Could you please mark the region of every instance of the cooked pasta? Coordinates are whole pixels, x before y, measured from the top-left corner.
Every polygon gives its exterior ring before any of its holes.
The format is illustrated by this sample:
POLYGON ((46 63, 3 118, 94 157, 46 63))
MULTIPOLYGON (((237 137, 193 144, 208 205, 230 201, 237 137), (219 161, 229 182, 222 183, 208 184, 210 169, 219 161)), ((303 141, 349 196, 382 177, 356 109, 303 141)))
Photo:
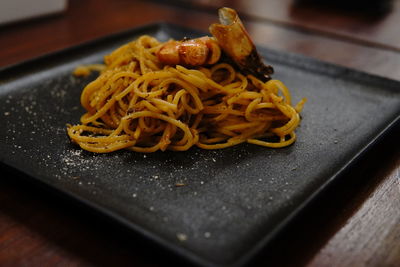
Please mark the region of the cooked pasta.
MULTIPOLYGON (((94 68, 101 71, 100 76, 86 86, 81 95, 81 103, 87 112, 82 116, 78 125, 68 125, 67 131, 70 139, 84 149, 95 153, 105 153, 123 149, 127 149, 139 152, 154 152, 160 150, 184 151, 196 146, 205 149, 220 149, 246 142, 262 146, 275 148, 288 146, 296 140, 295 130, 300 122, 300 115, 305 99, 293 106, 289 91, 283 83, 277 80, 262 81, 250 74, 246 75, 236 70, 234 66, 221 60, 211 65, 191 67, 180 65, 167 65, 160 62, 156 54, 163 44, 151 36, 142 36, 136 40, 124 45, 105 57, 105 66, 94 68)), ((76 74, 85 75, 92 67, 88 69, 79 69, 76 74)))

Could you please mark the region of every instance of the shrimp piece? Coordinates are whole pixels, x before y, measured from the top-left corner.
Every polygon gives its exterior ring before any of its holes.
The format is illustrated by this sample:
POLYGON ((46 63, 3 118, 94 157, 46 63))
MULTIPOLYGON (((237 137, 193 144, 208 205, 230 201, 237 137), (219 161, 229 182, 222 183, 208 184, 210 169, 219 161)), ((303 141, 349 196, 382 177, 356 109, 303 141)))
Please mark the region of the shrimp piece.
POLYGON ((188 66, 199 66, 216 63, 220 58, 221 52, 218 43, 212 38, 206 36, 199 38, 194 39, 190 39, 179 41, 171 40, 166 43, 158 50, 156 54, 160 62, 169 65, 175 65, 180 64, 188 66))
POLYGON ((235 10, 225 7, 218 10, 220 23, 215 23, 210 26, 209 30, 217 41, 223 52, 227 54, 236 64, 239 69, 244 73, 251 74, 264 81, 269 80, 272 73, 273 75, 273 70, 272 66, 266 65, 263 63, 249 35, 235 10))

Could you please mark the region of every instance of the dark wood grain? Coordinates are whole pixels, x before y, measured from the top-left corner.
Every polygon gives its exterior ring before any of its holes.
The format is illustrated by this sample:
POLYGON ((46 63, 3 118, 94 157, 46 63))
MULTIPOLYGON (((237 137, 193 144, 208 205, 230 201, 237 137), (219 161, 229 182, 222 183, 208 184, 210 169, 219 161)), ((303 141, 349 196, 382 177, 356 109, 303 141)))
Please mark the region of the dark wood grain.
MULTIPOLYGON (((119 0, 110 2, 103 0, 99 1, 89 0, 83 4, 78 1, 70 1, 70 7, 64 15, 47 18, 9 26, 3 26, 0 30, 0 66, 12 64, 30 58, 61 49, 102 36, 115 32, 158 21, 167 21, 206 31, 211 23, 218 20, 216 12, 212 13, 190 10, 182 8, 151 2, 119 0), (103 20, 105 6, 109 14, 118 14, 118 16, 109 16, 113 19, 103 20)), ((246 25, 256 44, 267 46, 280 50, 303 54, 341 65, 358 69, 389 78, 400 79, 400 53, 391 50, 379 49, 326 36, 310 31, 302 31, 297 28, 280 27, 275 24, 251 20, 246 20, 246 25)))
MULTIPOLYGON (((360 168, 354 169, 295 221, 269 246, 261 254, 252 265, 259 266, 397 266, 400 261, 400 143, 398 139, 399 133, 398 126, 396 131, 385 138, 360 161, 360 168)), ((175 266, 184 265, 179 259, 139 237, 125 231, 113 223, 43 189, 30 184, 10 171, 2 174, 0 185, 0 266, 165 266, 166 261, 175 266)), ((256 44, 284 51, 299 53, 342 65, 359 69, 375 74, 400 80, 400 70, 399 35, 393 35, 397 30, 396 18, 400 18, 400 10, 396 0, 392 12, 372 24, 362 20, 363 14, 353 17, 328 9, 322 16, 319 7, 303 10, 293 6, 292 1, 270 1, 267 9, 259 0, 247 1, 232 1, 245 16, 245 23, 256 44)), ((68 11, 61 15, 38 19, 0 27, 0 66, 6 66, 115 32, 162 20, 206 31, 209 24, 218 20, 215 12, 185 8, 158 2, 119 0, 115 1, 97 0, 78 1, 71 0, 68 11)))
MULTIPOLYGON (((365 197, 360 204, 354 207, 354 213, 345 222, 343 226, 321 249, 318 254, 314 256, 310 262, 309 266, 327 266, 339 256, 341 265, 352 266, 359 264, 364 264, 370 266, 394 266, 400 262, 400 196, 399 192, 400 188, 398 169, 394 168, 400 164, 399 156, 400 154, 397 148, 393 158, 389 158, 388 169, 393 169, 393 171, 386 173, 376 169, 374 170, 376 177, 387 176, 387 180, 383 180, 378 179, 363 186, 363 191, 359 194, 365 197), (358 235, 363 234, 362 240, 358 235)), ((357 199, 353 202, 357 203, 357 199)))
POLYGON ((305 31, 311 31, 322 35, 326 35, 338 39, 344 39, 350 42, 358 43, 379 48, 400 51, 400 38, 398 26, 400 18, 400 1, 396 0, 368 1, 348 1, 345 5, 336 3, 346 1, 312 0, 237 0, 233 1, 227 0, 208 1, 198 0, 173 0, 174 4, 187 6, 196 9, 200 8, 209 12, 215 12, 216 9, 222 6, 226 6, 234 8, 239 11, 242 16, 256 20, 274 24, 283 27, 295 28, 305 31))

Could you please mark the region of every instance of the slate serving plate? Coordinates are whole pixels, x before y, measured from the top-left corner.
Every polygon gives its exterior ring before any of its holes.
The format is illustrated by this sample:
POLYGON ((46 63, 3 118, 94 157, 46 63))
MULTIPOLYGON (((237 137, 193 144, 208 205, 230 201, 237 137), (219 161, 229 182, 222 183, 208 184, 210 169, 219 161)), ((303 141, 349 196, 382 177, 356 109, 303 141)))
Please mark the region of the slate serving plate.
POLYGON ((211 266, 237 266, 246 262, 319 194, 334 181, 382 136, 398 124, 400 113, 400 82, 370 75, 301 56, 260 48, 260 52, 275 69, 274 78, 281 79, 291 90, 295 102, 304 97, 309 98, 302 114, 302 126, 297 130, 298 140, 294 145, 281 149, 270 149, 246 144, 222 150, 207 151, 194 148, 184 152, 162 152, 143 154, 125 151, 104 155, 98 155, 83 151, 69 141, 66 134, 66 124, 78 122, 84 110, 80 107, 79 98, 82 88, 96 76, 77 78, 70 74, 77 65, 100 62, 105 54, 142 34, 149 34, 163 41, 170 38, 195 37, 203 34, 185 28, 163 23, 158 23, 114 35, 53 54, 0 70, 0 163, 24 174, 29 179, 44 184, 89 206, 197 264, 211 266), (185 186, 177 187, 182 182, 185 186))

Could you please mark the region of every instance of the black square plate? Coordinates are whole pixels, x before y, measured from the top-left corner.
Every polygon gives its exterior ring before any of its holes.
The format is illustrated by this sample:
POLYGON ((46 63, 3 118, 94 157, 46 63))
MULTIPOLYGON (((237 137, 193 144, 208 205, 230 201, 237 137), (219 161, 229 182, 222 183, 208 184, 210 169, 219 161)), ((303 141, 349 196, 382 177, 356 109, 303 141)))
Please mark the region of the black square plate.
POLYGON ((76 78, 71 74, 76 65, 101 62, 103 56, 119 46, 143 34, 149 34, 161 40, 172 38, 195 37, 201 33, 168 24, 158 23, 111 36, 50 55, 0 70, 0 162, 25 174, 28 178, 45 184, 78 200, 199 264, 220 266, 239 265, 245 262, 263 245, 331 183, 380 137, 399 121, 400 107, 400 82, 370 75, 297 55, 260 48, 260 52, 275 69, 274 78, 280 79, 290 88, 295 102, 304 97, 309 98, 302 114, 303 118, 301 126, 297 131, 298 139, 294 145, 281 149, 271 149, 245 144, 223 150, 209 151, 193 148, 185 152, 158 152, 151 154, 143 154, 126 151, 98 155, 83 151, 69 141, 66 134, 66 123, 77 123, 83 112, 79 100, 82 87, 96 77, 76 78), (176 187, 175 183, 185 183, 183 187, 176 187))

